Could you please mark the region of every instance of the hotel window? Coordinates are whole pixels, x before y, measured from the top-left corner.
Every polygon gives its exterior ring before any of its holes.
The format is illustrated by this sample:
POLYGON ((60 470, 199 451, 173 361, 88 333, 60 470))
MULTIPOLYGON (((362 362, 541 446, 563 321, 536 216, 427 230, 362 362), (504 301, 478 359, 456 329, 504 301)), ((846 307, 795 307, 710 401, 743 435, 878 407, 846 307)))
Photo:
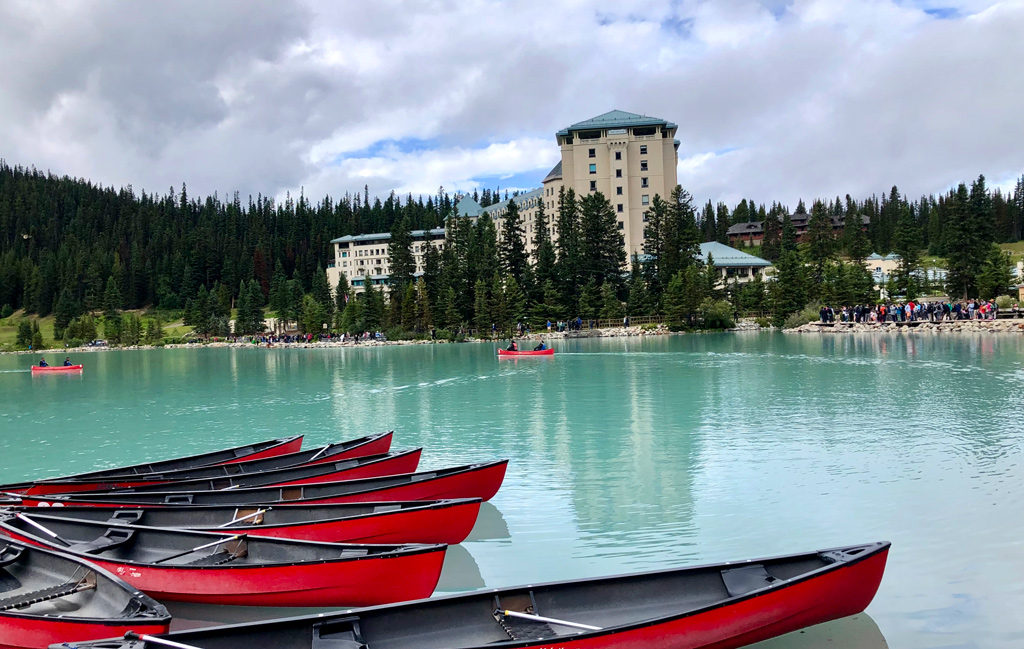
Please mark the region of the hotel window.
POLYGON ((624 211, 624 207, 623 204, 617 204, 617 211, 618 213, 622 213, 624 211))
POLYGON ((640 163, 640 170, 643 171, 647 171, 648 169, 646 160, 642 160, 640 163))
POLYGON ((622 195, 623 193, 623 188, 620 186, 619 185, 616 189, 616 194, 618 195, 622 195))
POLYGON ((642 195, 641 200, 641 204, 644 205, 648 205, 649 203, 649 195, 644 194, 646 195, 642 195))
POLYGON ((590 191, 596 191, 596 181, 590 181, 590 191))
POLYGON ((641 145, 640 148, 640 153, 641 155, 645 155, 648 153, 647 149, 647 145, 641 145))
POLYGON ((348 252, 342 252, 341 255, 343 258, 347 258, 348 256, 348 252))
POLYGON ((624 222, 622 221, 617 221, 617 229, 622 230, 624 229, 624 222))
POLYGON ((647 211, 644 211, 642 214, 642 218, 644 222, 647 222, 649 219, 649 215, 647 211))
POLYGON ((616 169, 616 177, 622 178, 622 170, 620 169, 616 169))
POLYGON ((595 158, 596 156, 596 149, 592 148, 588 149, 588 157, 591 158, 595 158))
POLYGON ((642 177, 641 180, 641 187, 645 187, 644 188, 648 187, 648 178, 646 177, 642 177))
POLYGON ((592 174, 596 174, 596 164, 590 164, 589 167, 589 173, 592 174))
POLYGON ((621 151, 616 151, 615 154, 615 160, 621 160, 621 151))

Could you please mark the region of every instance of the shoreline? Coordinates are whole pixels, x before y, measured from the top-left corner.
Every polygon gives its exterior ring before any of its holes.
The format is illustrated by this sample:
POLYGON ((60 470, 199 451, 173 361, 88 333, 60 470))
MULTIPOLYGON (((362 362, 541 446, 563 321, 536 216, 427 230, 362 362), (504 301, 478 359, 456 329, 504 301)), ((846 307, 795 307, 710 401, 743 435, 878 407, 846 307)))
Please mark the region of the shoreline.
POLYGON ((932 334, 1013 334, 1017 335, 1024 334, 1024 319, 1014 318, 992 320, 957 320, 937 322, 919 321, 912 322, 860 323, 839 322, 825 323, 818 321, 805 324, 795 328, 782 330, 785 333, 804 334, 808 333, 831 334, 837 335, 859 333, 932 334))
MULTIPOLYGON (((389 341, 369 340, 357 342, 353 340, 301 342, 286 343, 276 342, 270 348, 264 343, 256 343, 249 341, 216 341, 158 345, 57 347, 39 350, 27 350, 1 351, 0 355, 32 355, 97 353, 117 351, 168 349, 244 348, 267 349, 315 349, 380 347, 406 345, 482 343, 498 344, 509 338, 489 339, 467 338, 462 341, 452 341, 444 339, 430 340, 401 340, 389 341)), ((517 341, 562 340, 583 338, 660 336, 684 332, 671 332, 663 324, 653 329, 644 329, 639 326, 600 328, 577 331, 532 333, 514 337, 517 341)))

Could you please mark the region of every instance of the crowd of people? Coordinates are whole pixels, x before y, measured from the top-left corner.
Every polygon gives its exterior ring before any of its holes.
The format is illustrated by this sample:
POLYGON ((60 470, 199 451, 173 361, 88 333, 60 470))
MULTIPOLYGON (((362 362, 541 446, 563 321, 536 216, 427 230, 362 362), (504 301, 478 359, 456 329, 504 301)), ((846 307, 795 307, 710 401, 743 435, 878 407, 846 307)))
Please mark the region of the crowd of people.
MULTIPOLYGON (((824 323, 840 322, 847 323, 927 322, 938 322, 960 320, 995 320, 999 315, 999 308, 994 301, 972 299, 964 301, 889 302, 872 305, 843 306, 836 308, 829 306, 822 306, 819 311, 820 321, 824 323)), ((1024 316, 1015 302, 1011 310, 1012 317, 1024 316)))

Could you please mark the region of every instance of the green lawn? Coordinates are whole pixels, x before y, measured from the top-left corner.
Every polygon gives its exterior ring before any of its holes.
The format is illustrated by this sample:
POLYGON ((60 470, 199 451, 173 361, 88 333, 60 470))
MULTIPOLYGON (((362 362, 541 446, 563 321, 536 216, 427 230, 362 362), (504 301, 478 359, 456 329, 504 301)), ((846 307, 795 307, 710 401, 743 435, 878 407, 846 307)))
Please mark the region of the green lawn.
POLYGON ((1019 242, 998 244, 1003 251, 1010 253, 1012 263, 1016 263, 1018 261, 1024 260, 1024 241, 1017 241, 1019 242))
MULTIPOLYGON (((18 322, 24 317, 24 312, 19 310, 6 319, 0 319, 0 350, 13 350, 17 335, 18 322)), ((28 318, 31 321, 38 321, 45 345, 49 348, 63 348, 63 341, 55 341, 53 334, 54 316, 50 315, 42 318, 31 314, 28 318)), ((193 328, 182 323, 180 317, 176 321, 164 323, 163 329, 165 338, 173 338, 182 337, 191 332, 193 328)), ((144 327, 146 320, 151 319, 141 312, 137 312, 142 318, 144 327)), ((98 323, 99 334, 102 338, 102 325, 98 323)))

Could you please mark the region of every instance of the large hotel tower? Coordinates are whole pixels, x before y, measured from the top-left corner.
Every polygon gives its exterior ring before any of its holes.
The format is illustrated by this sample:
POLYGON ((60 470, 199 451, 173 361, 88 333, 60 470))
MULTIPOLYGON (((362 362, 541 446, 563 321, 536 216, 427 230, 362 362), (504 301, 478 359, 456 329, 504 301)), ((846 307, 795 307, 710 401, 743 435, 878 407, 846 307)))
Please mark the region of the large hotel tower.
MULTIPOLYGON (((597 192, 603 193, 615 211, 628 257, 643 253, 645 220, 655 194, 667 200, 677 183, 677 125, 662 119, 615 110, 572 125, 555 133, 562 159, 545 177, 540 188, 512 197, 522 217, 526 233, 526 249, 531 253, 535 246, 536 215, 542 201, 553 239, 558 238, 553 226, 557 214, 559 190, 572 188, 578 197, 597 192)), ((363 277, 370 276, 376 284, 384 283, 389 273, 387 247, 389 233, 348 236, 333 240, 335 251, 334 267, 327 270, 330 286, 336 286, 340 272, 356 287, 361 286, 363 277)), ((476 218, 485 213, 493 217, 500 236, 503 217, 507 210, 506 200, 484 208, 469 196, 465 196, 455 205, 458 216, 476 218)), ((444 229, 433 231, 413 231, 413 249, 418 271, 422 271, 422 255, 428 245, 443 245, 444 229)))

